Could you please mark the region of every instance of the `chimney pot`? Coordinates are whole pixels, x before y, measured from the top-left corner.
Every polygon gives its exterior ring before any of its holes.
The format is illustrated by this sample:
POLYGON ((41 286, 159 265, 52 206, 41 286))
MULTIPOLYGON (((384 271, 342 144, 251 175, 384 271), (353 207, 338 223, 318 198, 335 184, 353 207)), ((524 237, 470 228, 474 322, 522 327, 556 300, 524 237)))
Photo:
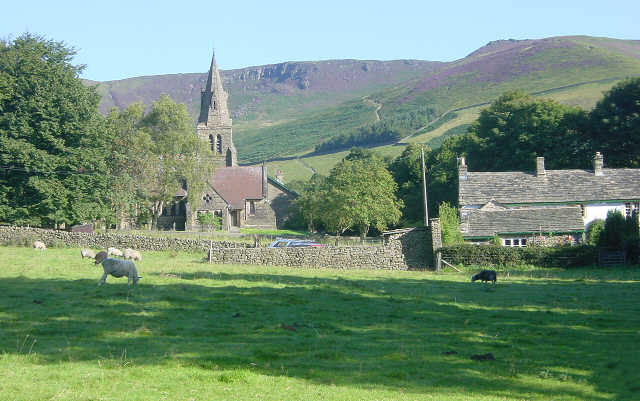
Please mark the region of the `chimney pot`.
POLYGON ((594 158, 593 162, 594 168, 594 174, 597 176, 603 176, 604 174, 603 168, 604 164, 604 160, 603 156, 600 152, 596 152, 594 158))
POLYGON ((536 176, 542 176, 546 175, 545 165, 544 161, 544 157, 537 157, 536 160, 536 176))
POLYGON ((468 170, 466 163, 465 157, 459 157, 458 160, 458 166, 459 180, 467 180, 468 170))

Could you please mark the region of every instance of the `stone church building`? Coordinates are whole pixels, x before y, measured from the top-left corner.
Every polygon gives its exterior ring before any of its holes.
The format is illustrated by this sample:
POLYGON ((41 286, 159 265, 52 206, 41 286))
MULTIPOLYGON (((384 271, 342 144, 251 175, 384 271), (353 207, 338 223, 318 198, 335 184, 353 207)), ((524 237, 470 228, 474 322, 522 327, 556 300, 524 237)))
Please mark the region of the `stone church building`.
POLYGON ((288 216, 288 208, 295 194, 284 186, 282 182, 268 176, 266 166, 237 166, 237 152, 233 143, 232 123, 227 104, 228 95, 224 90, 214 54, 211 63, 206 84, 201 94, 201 105, 196 129, 198 137, 209 145, 213 154, 214 173, 207 180, 204 191, 199 198, 194 208, 187 204, 185 189, 176 194, 176 201, 172 206, 165 209, 158 222, 159 229, 194 230, 197 226, 197 214, 211 212, 222 219, 222 230, 232 230, 244 227, 274 229, 281 227, 288 216))

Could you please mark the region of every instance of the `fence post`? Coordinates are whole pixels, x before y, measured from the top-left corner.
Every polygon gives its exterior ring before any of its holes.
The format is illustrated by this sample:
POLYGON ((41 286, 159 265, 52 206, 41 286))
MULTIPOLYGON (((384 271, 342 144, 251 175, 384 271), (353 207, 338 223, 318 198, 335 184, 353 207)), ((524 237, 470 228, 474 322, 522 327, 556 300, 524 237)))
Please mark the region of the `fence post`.
POLYGON ((436 253, 436 272, 441 272, 442 268, 442 252, 439 250, 437 250, 436 253))

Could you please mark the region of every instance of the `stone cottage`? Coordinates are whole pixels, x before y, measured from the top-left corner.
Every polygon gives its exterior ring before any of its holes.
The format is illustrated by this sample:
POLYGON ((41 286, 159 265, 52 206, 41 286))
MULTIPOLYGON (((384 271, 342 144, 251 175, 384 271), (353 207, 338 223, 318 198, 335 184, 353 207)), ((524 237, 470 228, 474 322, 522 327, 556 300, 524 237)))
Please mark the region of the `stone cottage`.
POLYGON ((604 168, 604 156, 598 152, 593 158, 593 169, 546 170, 543 156, 536 159, 536 171, 520 172, 469 172, 464 157, 458 160, 460 229, 465 240, 473 242, 487 242, 497 235, 504 246, 524 246, 535 237, 552 237, 562 242, 580 242, 587 225, 595 219, 605 219, 609 211, 616 210, 627 216, 640 209, 640 169, 614 169, 604 168))
POLYGON ((198 137, 209 145, 213 154, 211 161, 214 166, 213 176, 207 178, 205 188, 193 209, 186 201, 186 188, 176 193, 176 200, 173 205, 165 209, 157 224, 161 229, 193 230, 197 223, 197 216, 201 213, 211 212, 220 217, 222 221, 222 229, 227 230, 243 227, 265 228, 272 229, 280 227, 287 220, 290 203, 295 194, 284 186, 281 179, 276 180, 268 176, 266 166, 238 166, 236 150, 233 143, 232 121, 227 105, 228 96, 224 89, 214 53, 205 86, 201 94, 201 106, 196 130, 198 137))

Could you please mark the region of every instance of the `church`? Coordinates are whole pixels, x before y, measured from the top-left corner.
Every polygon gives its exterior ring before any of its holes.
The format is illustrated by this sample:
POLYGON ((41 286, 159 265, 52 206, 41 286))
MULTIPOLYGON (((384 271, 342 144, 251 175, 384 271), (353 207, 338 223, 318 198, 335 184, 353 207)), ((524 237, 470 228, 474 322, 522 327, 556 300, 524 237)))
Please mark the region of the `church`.
POLYGON ((193 207, 186 202, 186 189, 176 194, 176 202, 170 207, 166 208, 158 221, 159 229, 172 230, 195 230, 197 226, 197 216, 202 213, 212 213, 221 218, 222 230, 230 231, 245 227, 250 228, 273 229, 280 228, 287 219, 291 202, 295 194, 283 185, 281 176, 276 179, 269 177, 266 166, 238 166, 236 150, 233 143, 232 121, 227 104, 228 94, 224 91, 214 52, 208 74, 206 85, 201 94, 201 105, 196 130, 198 137, 207 143, 213 154, 214 174, 208 178, 203 192, 193 207))

